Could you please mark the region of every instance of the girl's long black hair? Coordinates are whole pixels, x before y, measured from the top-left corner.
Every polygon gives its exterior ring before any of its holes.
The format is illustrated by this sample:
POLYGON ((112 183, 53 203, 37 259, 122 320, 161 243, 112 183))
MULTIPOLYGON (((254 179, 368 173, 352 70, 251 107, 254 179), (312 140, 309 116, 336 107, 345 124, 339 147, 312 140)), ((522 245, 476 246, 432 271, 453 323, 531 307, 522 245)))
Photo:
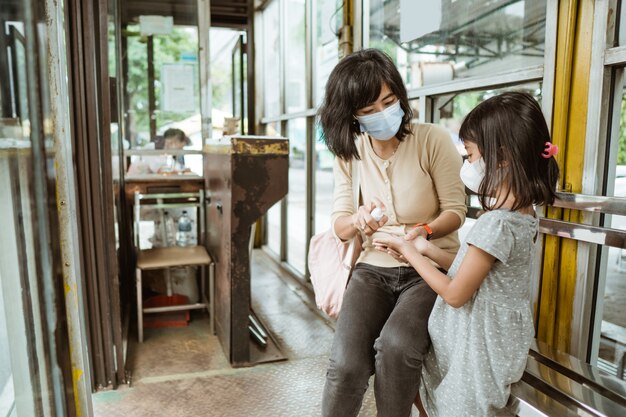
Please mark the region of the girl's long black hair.
POLYGON ((554 156, 546 159, 542 155, 546 143, 551 141, 547 124, 539 105, 532 95, 524 92, 506 92, 485 100, 467 114, 458 133, 462 140, 476 143, 485 164, 485 177, 478 191, 481 204, 485 209, 492 209, 493 205, 488 203, 489 197, 493 197, 502 181, 506 181, 509 186, 509 190, 516 198, 513 211, 534 204, 540 205, 553 204, 556 197, 555 191, 559 177, 559 169, 554 156))
POLYGON ((377 100, 380 94, 384 82, 399 100, 404 116, 396 136, 401 141, 411 132, 410 125, 412 113, 408 100, 406 89, 399 73, 390 57, 380 50, 374 49, 365 49, 354 53, 342 59, 335 67, 331 73, 326 85, 324 100, 318 112, 319 121, 322 131, 322 138, 329 149, 336 156, 345 160, 359 157, 354 141, 356 135, 360 133, 359 124, 355 117, 356 111, 371 104, 377 100))

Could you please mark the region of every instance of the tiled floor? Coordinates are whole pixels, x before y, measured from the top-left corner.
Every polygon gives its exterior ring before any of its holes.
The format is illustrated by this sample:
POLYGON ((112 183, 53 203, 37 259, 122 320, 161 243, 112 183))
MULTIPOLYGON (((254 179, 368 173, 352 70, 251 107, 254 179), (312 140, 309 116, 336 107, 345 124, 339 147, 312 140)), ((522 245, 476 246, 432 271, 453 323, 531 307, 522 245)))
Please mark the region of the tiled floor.
MULTIPOLYGON (((310 296, 292 280, 281 275, 276 266, 261 251, 254 251, 252 271, 252 289, 254 310, 268 326, 280 344, 288 360, 245 368, 231 368, 216 336, 210 336, 207 316, 195 316, 188 327, 157 330, 146 329, 144 344, 137 345, 133 334, 130 338, 128 369, 132 372, 132 386, 122 386, 118 390, 94 394, 94 414, 99 417, 136 416, 195 417, 315 417, 320 415, 320 405, 328 354, 333 336, 332 324, 323 319, 310 304, 310 296)), ((376 416, 374 399, 371 388, 366 395, 360 417, 376 416)))

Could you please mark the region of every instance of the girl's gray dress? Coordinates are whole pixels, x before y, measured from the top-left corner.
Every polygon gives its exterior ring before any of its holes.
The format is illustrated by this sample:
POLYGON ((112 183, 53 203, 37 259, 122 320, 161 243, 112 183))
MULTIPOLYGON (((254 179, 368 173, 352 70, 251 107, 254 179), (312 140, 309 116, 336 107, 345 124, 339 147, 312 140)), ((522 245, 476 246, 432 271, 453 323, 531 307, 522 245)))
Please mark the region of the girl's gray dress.
POLYGON ((511 415, 505 408, 510 392, 510 385, 520 379, 524 370, 528 351, 534 332, 529 296, 534 254, 534 243, 538 227, 537 218, 504 209, 498 209, 484 213, 476 222, 463 243, 449 271, 449 276, 453 277, 457 272, 470 244, 494 256, 496 261, 474 296, 460 308, 453 308, 438 296, 430 317, 428 328, 432 343, 431 347, 424 361, 420 391, 421 398, 429 417, 450 417, 473 416, 478 417, 511 415))

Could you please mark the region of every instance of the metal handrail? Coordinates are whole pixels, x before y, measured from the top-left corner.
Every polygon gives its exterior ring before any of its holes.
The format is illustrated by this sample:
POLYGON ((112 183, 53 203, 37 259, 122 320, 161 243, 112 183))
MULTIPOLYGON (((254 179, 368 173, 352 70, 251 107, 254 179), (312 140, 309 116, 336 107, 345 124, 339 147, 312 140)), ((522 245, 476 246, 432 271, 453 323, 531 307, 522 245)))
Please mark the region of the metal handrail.
POLYGON ((617 415, 626 415, 626 384, 613 376, 602 373, 599 369, 572 356, 558 351, 541 342, 536 340, 530 350, 527 365, 522 380, 512 386, 511 392, 513 401, 518 404, 518 416, 574 416, 581 415, 602 417, 617 415))
POLYGON ((557 199, 552 207, 566 208, 598 213, 621 215, 626 215, 626 198, 622 197, 598 196, 572 193, 558 192, 557 195, 557 199))
POLYGON ((626 249, 626 231, 604 227, 600 227, 544 218, 541 218, 539 224, 539 231, 542 233, 572 239, 585 242, 613 247, 617 248, 626 249))

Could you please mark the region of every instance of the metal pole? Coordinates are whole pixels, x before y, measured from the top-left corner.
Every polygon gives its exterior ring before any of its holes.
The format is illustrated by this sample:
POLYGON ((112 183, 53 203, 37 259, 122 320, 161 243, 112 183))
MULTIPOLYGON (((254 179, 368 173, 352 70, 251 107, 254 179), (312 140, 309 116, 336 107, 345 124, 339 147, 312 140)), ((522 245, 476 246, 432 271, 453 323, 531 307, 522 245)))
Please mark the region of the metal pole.
POLYGON ((156 116, 155 112, 156 108, 155 87, 154 53, 154 42, 153 35, 148 36, 147 49, 147 56, 148 86, 148 101, 149 117, 150 137, 153 141, 156 136, 157 127, 156 124, 156 116))

